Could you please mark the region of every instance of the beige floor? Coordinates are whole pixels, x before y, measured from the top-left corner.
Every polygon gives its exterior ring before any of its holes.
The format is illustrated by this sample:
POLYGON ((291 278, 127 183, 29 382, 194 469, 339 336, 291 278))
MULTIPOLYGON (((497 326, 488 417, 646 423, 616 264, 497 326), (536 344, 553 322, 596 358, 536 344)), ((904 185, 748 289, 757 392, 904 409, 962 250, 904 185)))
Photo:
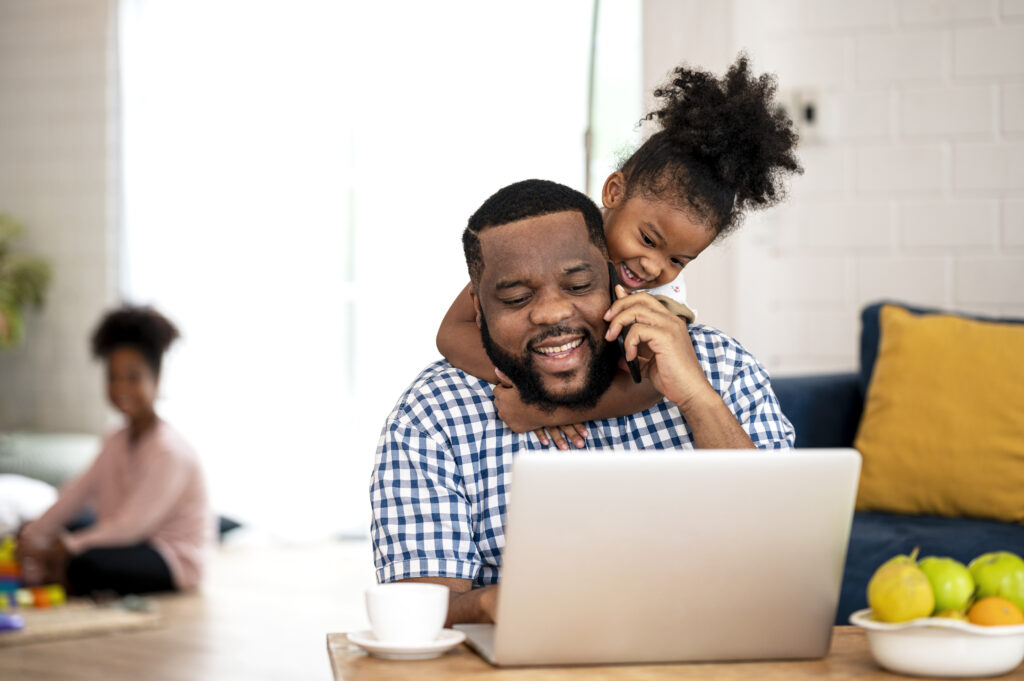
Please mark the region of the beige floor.
POLYGON ((237 544, 219 548, 202 594, 158 598, 164 620, 160 629, 11 647, 0 649, 0 679, 7 681, 94 680, 115 681, 213 681, 303 679, 328 681, 331 676, 325 641, 326 632, 357 630, 367 627, 361 590, 374 581, 370 545, 362 540, 296 546, 237 544))

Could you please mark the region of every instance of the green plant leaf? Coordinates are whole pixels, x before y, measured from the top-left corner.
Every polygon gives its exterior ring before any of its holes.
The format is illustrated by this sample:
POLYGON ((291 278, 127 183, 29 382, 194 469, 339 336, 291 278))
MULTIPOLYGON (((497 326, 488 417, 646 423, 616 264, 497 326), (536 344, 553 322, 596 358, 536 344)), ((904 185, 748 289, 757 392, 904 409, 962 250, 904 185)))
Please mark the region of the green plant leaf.
POLYGON ((45 294, 50 282, 52 273, 49 263, 39 258, 22 258, 17 260, 12 260, 9 267, 9 279, 13 284, 16 302, 23 304, 30 304, 38 308, 45 302, 45 294))
POLYGON ((52 279, 52 270, 50 264, 43 258, 25 255, 13 255, 10 243, 23 234, 23 228, 20 222, 8 215, 0 213, 0 348, 10 348, 20 344, 24 337, 25 323, 23 313, 26 306, 40 307, 45 301, 46 294, 52 279))
POLYGON ((0 302, 0 318, 2 318, 2 322, 0 322, 0 348, 8 349, 17 346, 22 341, 24 334, 24 322, 20 310, 17 309, 0 302))

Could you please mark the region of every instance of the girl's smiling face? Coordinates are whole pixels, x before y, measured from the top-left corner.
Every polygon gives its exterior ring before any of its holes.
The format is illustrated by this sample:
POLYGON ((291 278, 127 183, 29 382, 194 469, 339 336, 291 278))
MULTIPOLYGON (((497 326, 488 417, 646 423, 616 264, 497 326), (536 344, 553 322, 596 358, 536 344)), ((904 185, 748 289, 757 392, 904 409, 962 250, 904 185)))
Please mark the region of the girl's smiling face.
POLYGON ((153 415, 158 385, 158 378, 152 368, 139 351, 131 347, 122 346, 113 350, 107 358, 107 382, 108 396, 111 403, 132 422, 145 420, 153 415))
POLYGON ((607 179, 602 192, 605 234, 609 254, 625 287, 631 290, 651 288, 669 283, 675 279, 683 268, 713 242, 716 234, 689 211, 681 209, 671 202, 646 198, 640 195, 625 199, 625 178, 621 172, 615 172, 607 179))

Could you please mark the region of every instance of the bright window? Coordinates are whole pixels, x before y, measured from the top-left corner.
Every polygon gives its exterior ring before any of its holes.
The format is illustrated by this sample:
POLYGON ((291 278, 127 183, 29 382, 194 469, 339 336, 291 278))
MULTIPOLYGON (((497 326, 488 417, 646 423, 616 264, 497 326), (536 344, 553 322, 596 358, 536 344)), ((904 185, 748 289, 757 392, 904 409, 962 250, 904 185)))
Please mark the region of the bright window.
MULTIPOLYGON (((121 20, 123 223, 122 253, 123 291, 128 300, 155 304, 179 324, 185 337, 166 365, 160 412, 194 443, 204 460, 217 510, 290 538, 366 532, 369 518, 368 479, 381 426, 400 394, 421 368, 438 357, 433 340, 439 320, 467 279, 459 236, 469 215, 493 191, 513 181, 538 176, 582 188, 591 1, 484 3, 466 0, 431 3, 288 0, 123 0, 121 20)), ((634 80, 620 85, 629 94, 639 81, 638 6, 601 33, 626 31, 622 41, 604 38, 634 60, 634 80)))

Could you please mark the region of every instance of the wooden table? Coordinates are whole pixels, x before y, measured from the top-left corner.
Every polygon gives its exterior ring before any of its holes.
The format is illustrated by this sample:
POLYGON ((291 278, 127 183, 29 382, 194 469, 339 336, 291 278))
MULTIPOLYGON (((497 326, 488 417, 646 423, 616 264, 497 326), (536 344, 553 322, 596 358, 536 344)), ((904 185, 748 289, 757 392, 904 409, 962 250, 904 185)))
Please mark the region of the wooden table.
POLYGON ((820 660, 699 664, 665 664, 575 667, 497 668, 490 665, 463 644, 439 658, 419 661, 396 661, 373 658, 347 640, 346 633, 327 634, 327 646, 335 681, 396 681, 410 679, 425 681, 493 680, 498 681, 563 681, 567 680, 612 681, 623 679, 646 681, 713 678, 717 681, 729 681, 735 679, 777 680, 822 679, 892 680, 900 677, 880 669, 869 655, 864 631, 850 625, 835 628, 829 655, 820 660))

